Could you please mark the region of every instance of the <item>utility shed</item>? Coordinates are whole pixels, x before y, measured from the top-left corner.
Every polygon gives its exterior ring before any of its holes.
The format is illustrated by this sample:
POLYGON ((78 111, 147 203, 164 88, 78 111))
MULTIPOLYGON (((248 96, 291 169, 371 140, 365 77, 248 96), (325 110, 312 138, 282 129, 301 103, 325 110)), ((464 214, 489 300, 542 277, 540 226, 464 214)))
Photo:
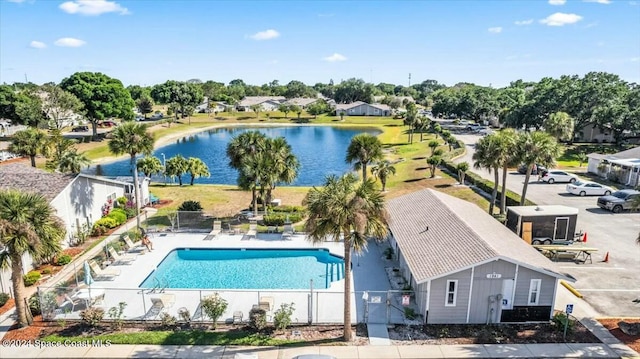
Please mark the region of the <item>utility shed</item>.
POLYGON ((507 208, 507 215, 506 226, 526 242, 532 244, 551 244, 558 241, 572 241, 574 237, 577 222, 578 210, 577 208, 560 205, 545 205, 543 206, 515 206, 507 208))
POLYGON ((425 324, 447 324, 464 323, 475 324, 505 322, 546 321, 552 317, 558 280, 563 279, 573 282, 572 278, 560 274, 553 263, 476 205, 431 189, 427 189, 389 200, 387 206, 390 215, 389 226, 392 233, 389 240, 398 256, 402 273, 415 290, 415 298, 425 324))

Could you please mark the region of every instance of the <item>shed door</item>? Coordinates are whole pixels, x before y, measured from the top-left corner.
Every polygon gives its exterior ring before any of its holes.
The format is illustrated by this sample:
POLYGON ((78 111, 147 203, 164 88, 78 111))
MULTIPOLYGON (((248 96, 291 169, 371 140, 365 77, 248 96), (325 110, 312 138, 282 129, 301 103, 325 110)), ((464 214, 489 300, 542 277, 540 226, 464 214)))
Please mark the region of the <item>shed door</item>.
POLYGON ((531 244, 532 238, 532 222, 524 222, 522 225, 522 238, 529 244, 531 244))
POLYGON ((569 218, 567 217, 559 217, 555 219, 554 239, 557 240, 567 240, 568 236, 569 222, 569 218))

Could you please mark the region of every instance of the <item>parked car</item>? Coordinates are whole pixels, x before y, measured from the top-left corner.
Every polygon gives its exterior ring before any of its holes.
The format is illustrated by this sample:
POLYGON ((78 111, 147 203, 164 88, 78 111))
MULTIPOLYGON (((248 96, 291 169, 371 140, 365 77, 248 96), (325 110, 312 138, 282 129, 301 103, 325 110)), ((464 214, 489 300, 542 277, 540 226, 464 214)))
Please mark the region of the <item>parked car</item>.
POLYGON ((117 123, 111 120, 106 120, 99 123, 100 128, 101 127, 113 127, 117 126, 117 123))
MULTIPOLYGON (((546 172, 547 171, 546 167, 543 166, 539 164, 534 164, 533 169, 531 174, 533 175, 537 175, 539 171, 542 173, 546 172)), ((521 164, 518 168, 518 172, 521 174, 526 174, 527 169, 527 165, 523 164, 521 164)))
POLYGON ((467 131, 477 131, 483 128, 483 126, 477 123, 470 123, 472 124, 468 124, 466 128, 467 131))
POLYGON ((85 132, 89 131, 89 130, 88 126, 84 125, 79 125, 81 126, 76 126, 72 128, 72 132, 85 132))
POLYGON ((578 177, 571 173, 563 171, 555 170, 549 170, 542 176, 541 180, 550 184, 557 182, 568 182, 573 183, 577 181, 578 177))
POLYGON ((578 180, 577 182, 567 184, 566 189, 569 193, 580 196, 593 195, 605 196, 609 195, 614 192, 612 188, 595 182, 578 180))
POLYGON ((640 191, 628 189, 623 189, 625 190, 620 190, 613 193, 611 195, 599 197, 597 201, 597 204, 600 208, 612 211, 614 213, 619 213, 624 210, 628 210, 632 209, 634 203, 640 195, 640 191))

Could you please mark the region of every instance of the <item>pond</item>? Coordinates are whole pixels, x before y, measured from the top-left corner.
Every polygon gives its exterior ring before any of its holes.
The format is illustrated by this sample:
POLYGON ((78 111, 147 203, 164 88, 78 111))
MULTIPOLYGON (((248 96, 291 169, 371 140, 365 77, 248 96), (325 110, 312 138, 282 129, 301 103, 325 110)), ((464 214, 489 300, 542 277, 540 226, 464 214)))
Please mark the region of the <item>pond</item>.
MULTIPOLYGON (((183 137, 168 145, 155 149, 153 155, 162 161, 179 154, 185 157, 197 157, 206 163, 211 174, 209 178, 197 178, 194 183, 205 184, 236 184, 237 172, 228 166, 228 158, 226 154, 226 147, 233 137, 250 130, 257 130, 272 138, 279 137, 284 137, 291 146, 294 153, 300 163, 300 168, 298 176, 292 185, 297 186, 323 185, 325 176, 330 174, 341 175, 349 171, 351 167, 345 161, 346 151, 351 139, 357 134, 366 133, 377 135, 382 132, 371 128, 347 128, 328 126, 281 126, 283 127, 223 128, 213 129, 183 137)), ((119 161, 92 167, 86 172, 106 176, 132 176, 129 159, 124 159, 119 161)), ((161 182, 165 179, 161 176, 152 178, 155 181, 161 182)), ((187 174, 183 179, 183 183, 189 183, 190 178, 187 174)))

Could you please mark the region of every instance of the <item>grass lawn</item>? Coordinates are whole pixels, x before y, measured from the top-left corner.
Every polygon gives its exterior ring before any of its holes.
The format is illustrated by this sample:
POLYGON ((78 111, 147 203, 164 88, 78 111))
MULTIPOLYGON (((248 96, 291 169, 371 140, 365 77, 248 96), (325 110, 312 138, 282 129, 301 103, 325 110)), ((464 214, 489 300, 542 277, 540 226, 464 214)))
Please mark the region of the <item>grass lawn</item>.
POLYGON ((591 153, 612 154, 622 151, 626 148, 616 146, 612 144, 597 144, 586 143, 582 144, 575 144, 567 145, 569 144, 562 145, 564 151, 562 155, 556 160, 558 168, 580 170, 586 172, 587 160, 584 161, 581 166, 579 157, 581 153, 586 155, 591 153))

